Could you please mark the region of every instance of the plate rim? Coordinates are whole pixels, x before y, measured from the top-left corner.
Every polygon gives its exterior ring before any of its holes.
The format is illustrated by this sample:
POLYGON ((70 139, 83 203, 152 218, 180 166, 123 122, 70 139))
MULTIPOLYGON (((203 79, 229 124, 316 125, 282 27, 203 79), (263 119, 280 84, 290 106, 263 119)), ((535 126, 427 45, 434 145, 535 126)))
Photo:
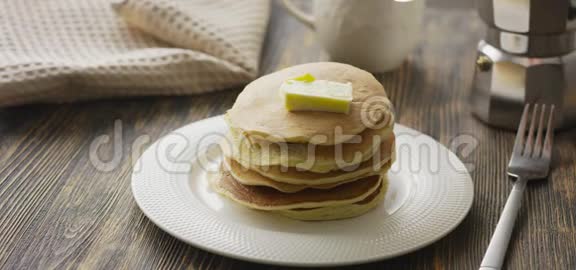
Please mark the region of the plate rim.
MULTIPOLYGON (((264 264, 284 266, 309 267, 328 267, 354 265, 384 260, 404 255, 426 247, 440 240, 456 229, 468 215, 473 204, 474 198, 474 187, 472 177, 459 157, 445 146, 430 136, 419 131, 395 122, 395 126, 412 134, 421 135, 432 141, 454 158, 457 166, 463 168, 462 172, 453 167, 453 173, 460 173, 465 177, 467 186, 470 190, 471 195, 465 205, 465 209, 455 222, 451 228, 447 229, 441 233, 435 235, 426 241, 400 251, 381 255, 370 256, 354 259, 348 259, 341 261, 300 262, 292 260, 277 260, 267 257, 250 256, 245 254, 240 254, 199 243, 184 237, 166 226, 151 213, 147 208, 143 206, 142 198, 140 198, 136 189, 138 183, 133 169, 131 176, 131 189, 132 195, 138 207, 147 218, 163 231, 183 242, 196 248, 210 252, 219 255, 235 259, 264 264)), ((148 151, 152 149, 161 140, 174 133, 189 128, 194 125, 204 124, 214 121, 223 121, 222 115, 218 115, 193 122, 176 129, 163 136, 152 143, 142 153, 135 164, 137 164, 148 151)))

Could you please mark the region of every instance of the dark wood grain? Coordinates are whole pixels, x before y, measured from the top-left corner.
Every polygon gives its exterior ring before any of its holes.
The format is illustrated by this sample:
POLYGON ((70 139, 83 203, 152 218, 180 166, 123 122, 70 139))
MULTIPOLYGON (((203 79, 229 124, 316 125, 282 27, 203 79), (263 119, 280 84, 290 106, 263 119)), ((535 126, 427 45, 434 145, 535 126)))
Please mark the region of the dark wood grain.
MULTIPOLYGON (((130 192, 131 154, 134 141, 151 142, 178 127, 208 117, 221 114, 230 107, 241 87, 215 93, 189 97, 158 97, 103 101, 64 105, 35 105, 0 110, 0 268, 10 269, 35 268, 92 268, 131 269, 135 268, 252 269, 277 268, 222 257, 192 247, 166 234, 147 219, 137 207, 130 192), (122 124, 120 158, 110 172, 99 171, 89 160, 90 143, 102 135, 113 135, 116 119, 122 124)), ((482 27, 471 9, 441 9, 432 7, 427 11, 422 44, 397 71, 376 75, 387 90, 397 109, 399 122, 427 133, 447 146, 464 134, 477 139, 478 147, 468 155, 456 149, 466 163, 470 165, 475 187, 475 198, 471 212, 459 227, 439 241, 418 251, 394 259, 348 268, 356 269, 477 269, 512 184, 504 173, 514 137, 513 133, 490 128, 471 116, 467 103, 472 77, 476 42, 481 35, 482 27)), ((506 264, 508 269, 576 269, 576 131, 567 131, 557 135, 554 168, 548 180, 530 186, 517 225, 506 264)), ((283 67, 301 63, 329 59, 317 43, 313 33, 283 12, 275 2, 262 60, 262 74, 283 67)), ((112 160, 114 150, 113 143, 107 143, 100 154, 112 160)))

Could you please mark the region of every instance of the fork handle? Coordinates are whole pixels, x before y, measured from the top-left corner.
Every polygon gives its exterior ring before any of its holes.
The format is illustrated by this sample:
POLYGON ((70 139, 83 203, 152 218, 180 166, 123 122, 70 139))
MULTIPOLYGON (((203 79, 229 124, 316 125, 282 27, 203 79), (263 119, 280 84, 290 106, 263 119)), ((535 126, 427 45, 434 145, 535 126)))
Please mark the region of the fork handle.
POLYGON ((506 203, 495 230, 481 264, 480 270, 498 270, 502 268, 503 263, 514 226, 522 201, 524 191, 526 187, 527 180, 522 178, 518 178, 515 183, 506 203))

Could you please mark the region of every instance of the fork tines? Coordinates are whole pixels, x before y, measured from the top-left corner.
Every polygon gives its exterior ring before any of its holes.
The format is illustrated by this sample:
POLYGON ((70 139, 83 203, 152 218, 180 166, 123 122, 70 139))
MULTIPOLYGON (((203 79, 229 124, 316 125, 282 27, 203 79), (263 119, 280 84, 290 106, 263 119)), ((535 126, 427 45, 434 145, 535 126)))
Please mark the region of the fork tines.
POLYGON ((526 104, 524 108, 521 120, 518 129, 514 146, 513 153, 518 155, 535 158, 550 158, 553 141, 554 131, 553 118, 555 105, 537 104, 533 105, 532 113, 529 121, 529 114, 531 104, 526 104), (544 139, 544 143, 542 146, 542 139, 544 127, 544 117, 548 110, 548 118, 546 130, 546 136, 544 139), (526 128, 528 120, 530 124, 526 139, 526 128))

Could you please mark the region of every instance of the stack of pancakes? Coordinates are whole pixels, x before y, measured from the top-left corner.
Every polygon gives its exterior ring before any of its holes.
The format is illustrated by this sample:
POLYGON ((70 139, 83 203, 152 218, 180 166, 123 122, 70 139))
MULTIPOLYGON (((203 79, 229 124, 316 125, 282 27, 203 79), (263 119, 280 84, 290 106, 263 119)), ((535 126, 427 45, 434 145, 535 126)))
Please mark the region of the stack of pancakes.
POLYGON ((369 73, 349 65, 337 63, 324 62, 294 66, 260 78, 247 85, 225 117, 231 131, 223 147, 224 157, 219 175, 213 179, 212 185, 216 191, 249 208, 275 212, 297 219, 306 220, 324 220, 346 218, 362 214, 374 207, 383 199, 387 188, 386 173, 394 159, 393 111, 382 85, 369 73), (348 114, 311 111, 289 112, 285 107, 278 90, 283 82, 307 73, 311 74, 317 79, 353 84, 353 100, 348 114))

